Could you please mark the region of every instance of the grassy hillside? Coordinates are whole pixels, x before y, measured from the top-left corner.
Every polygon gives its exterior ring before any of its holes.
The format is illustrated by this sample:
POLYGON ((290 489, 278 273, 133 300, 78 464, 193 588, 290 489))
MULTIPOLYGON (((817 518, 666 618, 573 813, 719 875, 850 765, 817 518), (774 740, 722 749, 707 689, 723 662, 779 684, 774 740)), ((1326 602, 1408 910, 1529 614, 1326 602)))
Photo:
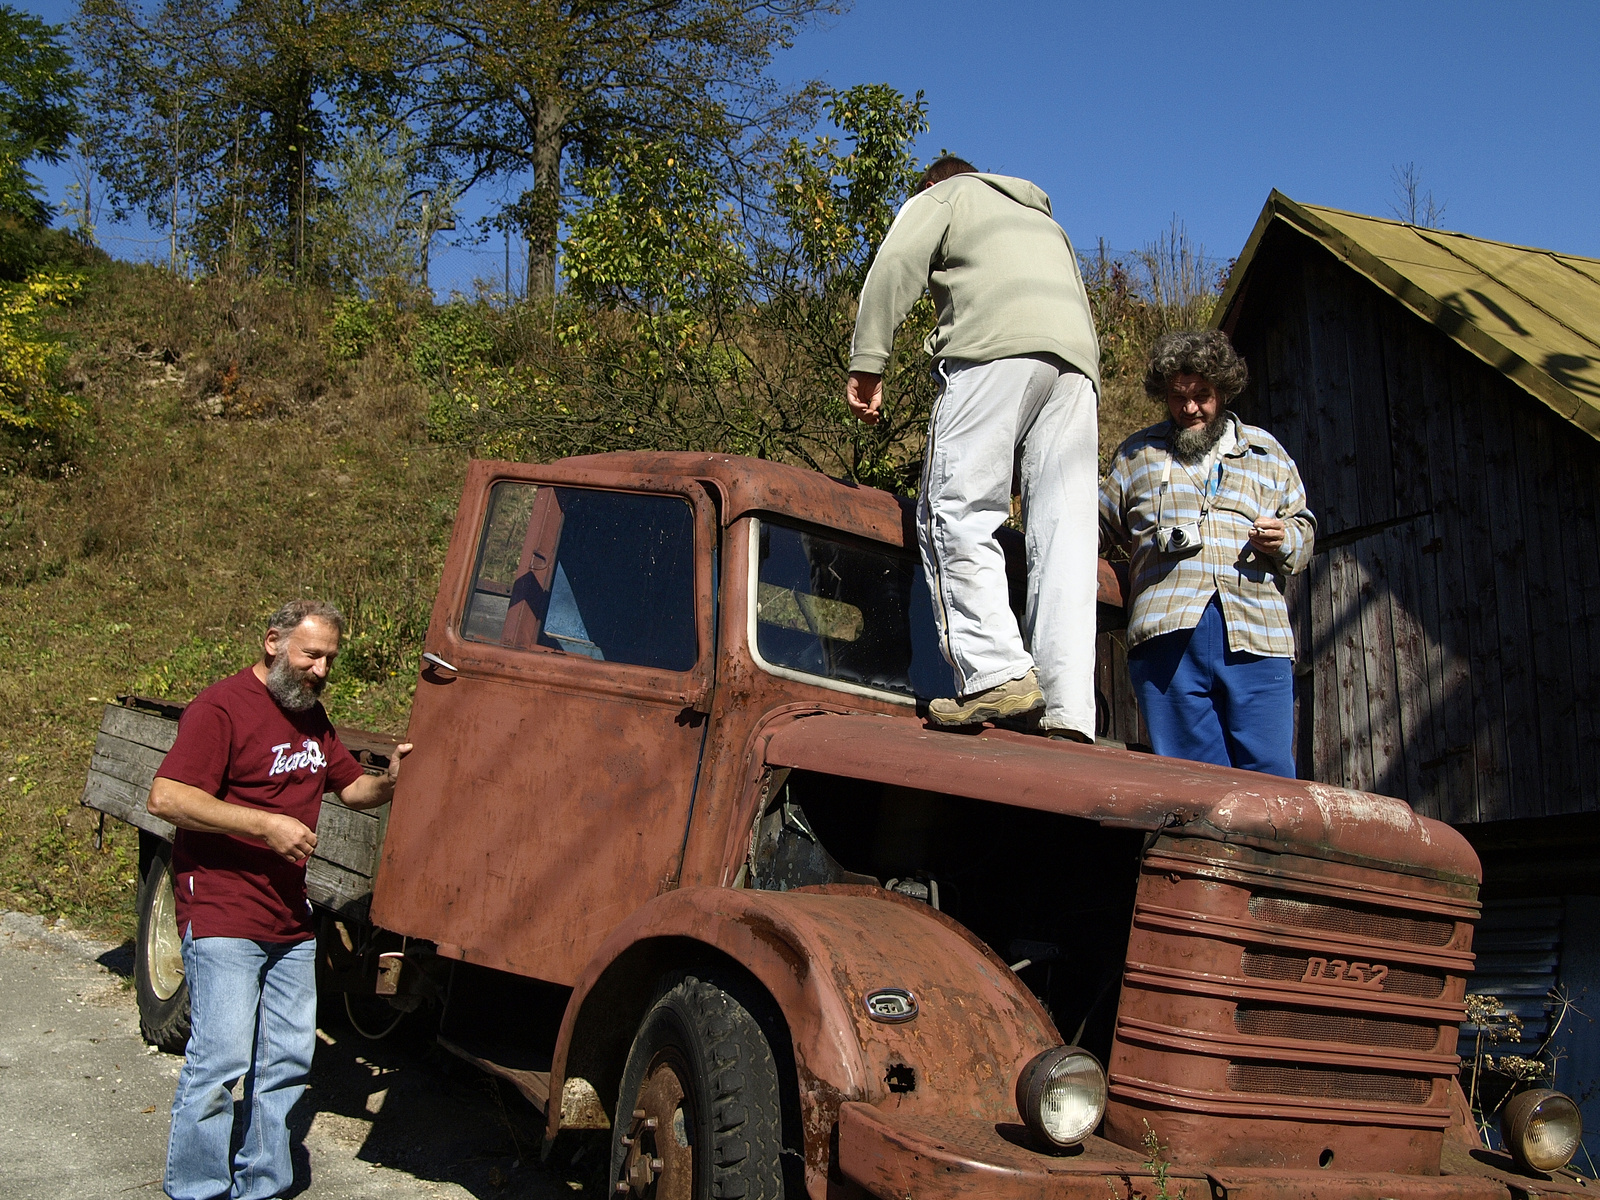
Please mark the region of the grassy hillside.
MULTIPOLYGON (((0 474, 0 905, 61 916, 108 934, 130 934, 137 851, 135 832, 112 820, 95 848, 96 815, 77 804, 103 704, 123 692, 187 699, 207 683, 254 660, 265 616, 287 597, 318 594, 341 605, 351 626, 326 702, 336 723, 403 733, 415 670, 467 457, 466 449, 429 441, 427 395, 409 361, 417 323, 362 333, 363 356, 350 360, 350 306, 336 310, 328 295, 267 284, 185 283, 158 269, 116 263, 94 274, 77 304, 51 318, 72 351, 63 376, 86 410, 84 433, 66 470, 54 479, 0 474)), ((1101 408, 1102 456, 1158 413, 1138 389, 1144 343, 1182 314, 1143 303, 1108 271, 1091 280, 1109 370, 1101 408)), ((458 308, 432 334, 490 348, 492 325, 458 308)))
POLYGON ((308 593, 330 597, 349 613, 353 629, 327 702, 336 722, 398 732, 404 730, 412 675, 466 459, 463 451, 428 444, 423 425, 425 398, 403 363, 379 352, 347 366, 325 352, 326 297, 261 286, 188 285, 159 270, 117 265, 96 278, 79 305, 57 318, 73 345, 66 377, 87 408, 91 440, 61 479, 0 478, 0 905, 60 915, 107 932, 129 932, 137 850, 132 830, 108 820, 104 847, 93 848, 95 815, 77 806, 103 701, 125 692, 184 698, 258 655, 263 617, 285 598, 308 593))

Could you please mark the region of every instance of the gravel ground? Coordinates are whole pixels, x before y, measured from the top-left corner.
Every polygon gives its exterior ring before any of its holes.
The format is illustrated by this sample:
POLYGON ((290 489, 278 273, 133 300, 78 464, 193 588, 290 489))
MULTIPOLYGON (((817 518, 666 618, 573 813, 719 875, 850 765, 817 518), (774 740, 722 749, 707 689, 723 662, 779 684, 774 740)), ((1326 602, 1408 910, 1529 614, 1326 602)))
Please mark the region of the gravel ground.
MULTIPOLYGON (((170 1106, 182 1059, 143 1045, 131 983, 132 949, 100 943, 28 915, 0 912, 0 1146, 0 1195, 10 1200, 159 1199, 170 1106)), ((438 1049, 422 1034, 407 1037, 405 1025, 390 1039, 373 1043, 331 1023, 321 1031, 310 1089, 292 1119, 297 1146, 295 1195, 311 1200, 442 1198, 446 1200, 536 1200, 600 1194, 604 1181, 595 1174, 604 1150, 592 1139, 559 1142, 547 1163, 539 1163, 543 1123, 521 1097, 438 1049)))

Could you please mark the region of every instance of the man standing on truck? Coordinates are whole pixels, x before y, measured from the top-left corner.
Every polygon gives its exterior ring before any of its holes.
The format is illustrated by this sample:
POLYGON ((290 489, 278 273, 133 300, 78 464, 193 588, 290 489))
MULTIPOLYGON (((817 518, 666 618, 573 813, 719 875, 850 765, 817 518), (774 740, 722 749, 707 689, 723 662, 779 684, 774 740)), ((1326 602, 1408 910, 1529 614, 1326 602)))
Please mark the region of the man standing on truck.
POLYGON ((305 1089, 315 1043, 315 942, 304 878, 324 791, 333 790, 350 808, 371 808, 391 800, 406 745, 398 746, 385 774, 368 776, 342 745, 319 700, 342 637, 343 617, 333 605, 317 600, 295 600, 284 605, 269 619, 260 662, 203 690, 184 710, 173 746, 159 768, 146 805, 150 813, 177 826, 172 862, 178 926, 191 1007, 191 1033, 173 1105, 164 1186, 172 1200, 261 1200, 282 1195, 293 1183, 287 1117, 305 1089), (231 1089, 242 1077, 245 1089, 236 1132, 231 1089))
POLYGON ((1127 668, 1156 753, 1293 778, 1293 634, 1283 593, 1285 579, 1311 562, 1315 524, 1296 465, 1272 434, 1241 422, 1226 406, 1245 387, 1247 369, 1222 331, 1208 330, 1167 333, 1153 347, 1144 384, 1148 396, 1166 405, 1169 419, 1130 436, 1117 451, 1100 492, 1101 543, 1130 552, 1127 668))
POLYGON ((846 399, 854 415, 869 425, 879 420, 883 374, 897 327, 927 287, 938 310, 938 324, 925 343, 941 385, 927 436, 917 513, 918 541, 944 655, 956 672, 959 695, 932 699, 927 714, 935 725, 956 726, 1017 717, 1042 707, 1041 729, 1052 735, 1092 742, 1096 577, 1094 523, 1097 458, 1098 341, 1074 250, 1052 215, 1048 195, 1027 180, 981 173, 962 159, 947 155, 930 165, 879 249, 861 294, 846 399), (1020 630, 1009 605, 1004 553, 995 532, 1009 515, 1014 471, 1019 468, 1027 560, 1026 630, 1020 630))

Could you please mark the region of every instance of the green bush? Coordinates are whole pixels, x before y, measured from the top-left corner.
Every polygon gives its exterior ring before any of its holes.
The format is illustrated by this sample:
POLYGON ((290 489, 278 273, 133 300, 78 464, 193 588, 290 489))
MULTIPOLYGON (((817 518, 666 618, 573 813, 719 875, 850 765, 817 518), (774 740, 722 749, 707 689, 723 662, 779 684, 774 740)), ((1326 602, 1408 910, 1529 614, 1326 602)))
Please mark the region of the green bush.
POLYGON ((331 319, 324 335, 329 351, 335 358, 350 361, 361 359, 379 338, 380 324, 374 313, 375 303, 356 296, 344 296, 334 302, 331 319))

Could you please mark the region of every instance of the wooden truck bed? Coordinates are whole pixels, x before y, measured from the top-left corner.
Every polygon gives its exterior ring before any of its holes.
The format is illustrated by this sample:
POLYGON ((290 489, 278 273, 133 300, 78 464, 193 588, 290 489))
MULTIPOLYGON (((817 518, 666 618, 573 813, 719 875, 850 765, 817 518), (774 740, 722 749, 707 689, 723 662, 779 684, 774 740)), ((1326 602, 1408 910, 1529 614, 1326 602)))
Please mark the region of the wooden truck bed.
MULTIPOLYGON (((171 841, 175 827, 148 813, 144 804, 158 767, 175 738, 181 703, 125 695, 105 708, 81 804, 127 822, 163 840, 171 841)), ((388 805, 374 811, 352 811, 330 792, 324 796, 317 832, 317 847, 307 868, 307 891, 313 903, 344 915, 365 920, 388 816, 388 805)), ((344 744, 370 772, 384 769, 396 739, 366 731, 344 728, 337 730, 344 744)))

